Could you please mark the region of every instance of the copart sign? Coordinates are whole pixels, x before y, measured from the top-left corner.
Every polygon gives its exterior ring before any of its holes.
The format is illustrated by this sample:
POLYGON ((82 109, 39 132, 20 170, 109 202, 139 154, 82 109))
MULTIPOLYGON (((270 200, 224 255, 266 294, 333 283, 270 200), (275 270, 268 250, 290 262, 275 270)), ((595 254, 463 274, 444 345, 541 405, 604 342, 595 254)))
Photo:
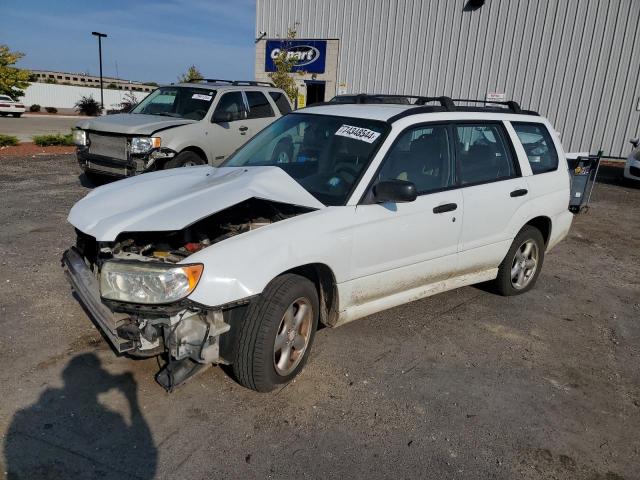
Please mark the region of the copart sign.
POLYGON ((311 73, 324 73, 326 60, 326 40, 267 40, 266 44, 265 67, 265 71, 270 72, 275 71, 274 59, 282 52, 285 51, 288 58, 292 58, 296 60, 293 71, 303 71, 311 73))

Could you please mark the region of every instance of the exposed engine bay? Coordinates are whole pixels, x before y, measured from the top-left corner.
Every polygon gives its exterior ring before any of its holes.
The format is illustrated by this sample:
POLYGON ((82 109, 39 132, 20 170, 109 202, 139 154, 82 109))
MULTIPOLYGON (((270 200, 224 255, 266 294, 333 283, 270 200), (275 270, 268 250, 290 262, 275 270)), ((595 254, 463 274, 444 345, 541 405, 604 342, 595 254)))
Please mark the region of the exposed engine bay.
MULTIPOLYGON (((99 301, 110 309, 117 318, 109 325, 100 324, 118 351, 136 356, 153 356, 167 352, 167 365, 157 376, 158 382, 169 391, 212 363, 230 363, 224 357, 225 344, 230 345, 230 338, 225 342, 225 335, 231 328, 230 319, 238 315, 238 305, 214 309, 191 302, 187 299, 164 305, 148 305, 104 299, 104 292, 96 292, 99 301)), ((122 260, 130 262, 150 262, 176 265, 193 254, 227 239, 314 210, 309 208, 252 198, 196 222, 179 231, 163 232, 124 232, 117 237, 115 242, 97 242, 91 237, 79 231, 75 251, 83 258, 86 270, 96 279, 96 291, 104 263, 113 260, 122 260)))
POLYGON ((179 231, 167 232, 124 232, 111 244, 106 243, 99 246, 96 260, 109 258, 176 263, 207 247, 224 240, 312 210, 308 208, 253 198, 207 217, 179 231))

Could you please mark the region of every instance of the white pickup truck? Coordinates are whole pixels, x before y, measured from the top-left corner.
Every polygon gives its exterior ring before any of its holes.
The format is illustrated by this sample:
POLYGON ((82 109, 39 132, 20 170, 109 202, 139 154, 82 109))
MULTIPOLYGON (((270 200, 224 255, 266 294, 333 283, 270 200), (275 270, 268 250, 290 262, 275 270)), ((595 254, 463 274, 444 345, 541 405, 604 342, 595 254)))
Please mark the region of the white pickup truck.
POLYGON ((95 189, 73 207, 68 220, 77 230, 77 244, 65 253, 64 262, 74 289, 118 352, 144 356, 168 352, 170 361, 157 379, 169 391, 208 364, 232 364, 237 381, 249 388, 265 392, 291 380, 305 366, 319 321, 331 327, 434 294, 478 282, 492 281, 502 295, 521 294, 533 288, 542 268, 545 254, 567 235, 573 218, 568 209, 570 182, 564 152, 551 124, 534 112, 524 111, 514 102, 484 107, 461 106, 446 97, 416 97, 411 104, 361 104, 335 103, 305 108, 275 121, 235 153, 219 168, 204 166, 148 174, 95 189), (284 143, 292 148, 286 161, 273 153, 284 143))

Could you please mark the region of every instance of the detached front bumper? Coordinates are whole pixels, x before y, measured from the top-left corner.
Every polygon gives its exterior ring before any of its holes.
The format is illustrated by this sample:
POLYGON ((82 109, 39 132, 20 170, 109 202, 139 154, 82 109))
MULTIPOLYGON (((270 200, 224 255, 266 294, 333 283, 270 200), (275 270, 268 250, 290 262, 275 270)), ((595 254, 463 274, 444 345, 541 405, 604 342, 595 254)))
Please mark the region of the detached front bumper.
POLYGON ((93 273, 86 264, 84 260, 74 247, 65 252, 62 259, 66 274, 81 303, 87 310, 118 352, 122 353, 134 350, 137 346, 133 340, 125 339, 118 335, 118 329, 132 322, 127 314, 113 312, 101 301, 98 282, 93 273))

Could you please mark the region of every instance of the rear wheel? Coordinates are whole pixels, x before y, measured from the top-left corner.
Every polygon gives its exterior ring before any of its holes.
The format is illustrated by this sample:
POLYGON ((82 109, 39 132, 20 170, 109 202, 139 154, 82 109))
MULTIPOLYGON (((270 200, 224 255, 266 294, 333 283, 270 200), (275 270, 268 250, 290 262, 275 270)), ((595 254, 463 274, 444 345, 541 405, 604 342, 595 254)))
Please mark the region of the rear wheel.
POLYGON ((165 169, 184 167, 191 166, 202 165, 206 163, 202 157, 196 153, 191 151, 185 151, 180 153, 170 160, 165 163, 164 168, 165 169))
POLYGON ((239 383, 248 388, 262 392, 271 391, 279 385, 288 383, 302 370, 308 358, 318 322, 319 302, 315 285, 305 277, 293 274, 286 274, 278 277, 269 284, 259 298, 250 305, 239 332, 235 351, 233 367, 234 374, 239 383))
POLYGON ((532 226, 526 225, 518 234, 514 240, 510 249, 500 266, 498 275, 495 282, 498 293, 505 296, 522 294, 531 289, 535 285, 543 264, 545 244, 541 232, 532 226))
POLYGON ((20 113, 13 113, 13 115, 12 113, 13 117, 18 118, 20 118, 22 114, 20 113))

